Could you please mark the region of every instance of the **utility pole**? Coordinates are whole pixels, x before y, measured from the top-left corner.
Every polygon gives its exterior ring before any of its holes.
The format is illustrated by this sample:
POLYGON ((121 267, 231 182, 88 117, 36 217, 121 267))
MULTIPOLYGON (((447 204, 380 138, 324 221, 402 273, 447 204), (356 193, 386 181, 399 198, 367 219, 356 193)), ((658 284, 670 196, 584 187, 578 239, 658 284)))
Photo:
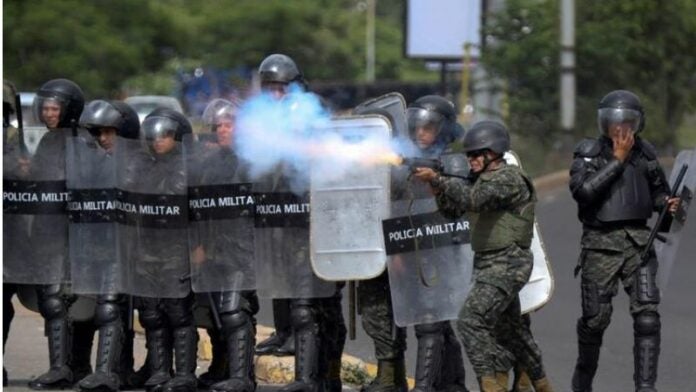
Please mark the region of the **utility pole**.
POLYGON ((366 19, 366 80, 369 84, 375 80, 375 24, 376 4, 376 0, 367 0, 366 19))
POLYGON ((573 131, 575 127, 576 103, 575 59, 575 0, 561 0, 561 35, 560 42, 561 46, 560 59, 560 97, 561 119, 561 128, 569 133, 573 131))

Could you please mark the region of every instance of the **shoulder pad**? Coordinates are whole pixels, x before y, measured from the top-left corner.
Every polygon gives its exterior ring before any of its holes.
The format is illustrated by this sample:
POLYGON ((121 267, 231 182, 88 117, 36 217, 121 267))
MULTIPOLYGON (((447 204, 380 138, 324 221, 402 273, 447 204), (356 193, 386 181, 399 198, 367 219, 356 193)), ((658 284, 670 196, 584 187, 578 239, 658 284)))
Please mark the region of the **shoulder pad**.
POLYGON ((640 138, 639 141, 640 148, 643 153, 649 160, 653 160, 657 159, 657 151, 655 147, 650 143, 644 139, 640 138))
POLYGON ((589 158, 597 156, 600 152, 602 147, 598 140, 596 139, 587 138, 578 143, 575 148, 574 153, 575 156, 583 157, 587 157, 589 158))

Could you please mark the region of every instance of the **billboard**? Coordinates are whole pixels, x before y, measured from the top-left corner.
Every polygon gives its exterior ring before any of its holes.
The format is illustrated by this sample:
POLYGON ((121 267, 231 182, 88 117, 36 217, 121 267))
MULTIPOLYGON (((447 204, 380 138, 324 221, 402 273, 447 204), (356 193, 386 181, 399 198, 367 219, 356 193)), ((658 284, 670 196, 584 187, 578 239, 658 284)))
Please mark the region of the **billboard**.
POLYGON ((481 18, 482 0, 408 0, 405 13, 404 55, 409 58, 418 58, 434 60, 461 60, 464 54, 464 43, 472 44, 470 55, 474 58, 478 58, 481 41, 481 18))

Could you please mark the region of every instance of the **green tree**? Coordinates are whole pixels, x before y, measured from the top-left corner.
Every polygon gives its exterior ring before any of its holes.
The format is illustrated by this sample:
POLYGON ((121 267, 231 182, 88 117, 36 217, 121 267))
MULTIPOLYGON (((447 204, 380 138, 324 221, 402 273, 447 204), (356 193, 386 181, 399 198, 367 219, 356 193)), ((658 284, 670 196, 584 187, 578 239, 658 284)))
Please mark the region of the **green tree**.
MULTIPOLYGON (((650 0, 590 0, 576 3, 576 49, 578 98, 577 133, 592 136, 596 135, 596 104, 603 95, 614 89, 630 89, 641 96, 647 113, 646 137, 658 145, 672 146, 676 139, 675 133, 687 112, 693 112, 696 101, 696 56, 691 44, 696 41, 696 3, 688 0, 657 2, 650 0)), ((549 146, 558 140, 560 132, 558 125, 559 37, 559 17, 558 2, 554 0, 508 0, 504 10, 492 16, 485 30, 489 45, 483 55, 483 62, 493 75, 508 82, 510 121, 511 126, 549 146)))
POLYGON ((36 89, 47 80, 60 77, 72 79, 83 87, 88 97, 118 96, 123 80, 134 74, 151 72, 160 68, 168 58, 174 57, 184 41, 179 39, 186 36, 166 5, 153 2, 134 0, 109 1, 103 0, 92 1, 66 0, 60 1, 40 0, 13 0, 4 2, 4 73, 24 89, 36 89))

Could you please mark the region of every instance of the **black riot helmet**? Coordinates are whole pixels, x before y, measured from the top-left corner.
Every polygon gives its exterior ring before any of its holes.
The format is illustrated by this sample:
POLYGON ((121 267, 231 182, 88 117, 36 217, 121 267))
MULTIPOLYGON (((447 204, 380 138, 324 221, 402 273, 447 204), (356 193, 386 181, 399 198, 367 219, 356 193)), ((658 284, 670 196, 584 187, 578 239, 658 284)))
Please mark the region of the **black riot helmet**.
POLYGON ((227 100, 223 99, 213 99, 206 107, 202 116, 202 120, 205 126, 209 127, 211 132, 215 132, 217 128, 216 126, 223 120, 228 120, 234 122, 238 108, 238 105, 227 100))
POLYGON ((115 128, 119 137, 130 139, 138 139, 140 126, 137 113, 127 103, 116 101, 95 100, 88 103, 85 107, 79 121, 80 126, 86 129, 95 136, 98 136, 98 130, 101 128, 110 127, 115 128))
POLYGON ((33 112, 36 119, 50 128, 66 128, 77 124, 85 104, 84 94, 79 86, 75 83, 67 79, 53 79, 41 86, 37 93, 33 103, 33 112), (48 111, 52 109, 59 111, 57 124, 51 124, 53 115, 48 111), (46 111, 46 118, 44 118, 44 111, 46 111))
POLYGON ((141 127, 146 140, 150 141, 171 135, 177 141, 181 142, 184 135, 192 133, 192 127, 189 121, 183 114, 168 108, 158 108, 151 112, 144 120, 141 127))
POLYGON ((296 64, 293 59, 286 55, 282 54, 271 54, 262 61, 258 69, 261 85, 272 83, 279 83, 287 85, 291 83, 298 83, 306 90, 306 83, 303 75, 296 64))
POLYGON ((510 138, 508 130, 503 124, 496 121, 484 120, 475 123, 465 134, 463 142, 463 151, 466 153, 477 151, 489 150, 501 156, 510 149, 510 138))
POLYGON ((434 95, 428 95, 417 99, 407 109, 407 118, 409 130, 409 134, 412 140, 416 139, 416 133, 419 128, 430 127, 436 132, 436 137, 432 147, 443 148, 448 144, 460 137, 463 132, 463 128, 456 122, 456 112, 454 104, 450 101, 440 96, 434 95))
POLYGON ((601 135, 608 136, 609 125, 617 123, 629 123, 634 133, 638 133, 644 128, 645 118, 643 107, 638 96, 631 92, 626 90, 615 90, 604 96, 600 101, 598 107, 598 125, 601 135))

